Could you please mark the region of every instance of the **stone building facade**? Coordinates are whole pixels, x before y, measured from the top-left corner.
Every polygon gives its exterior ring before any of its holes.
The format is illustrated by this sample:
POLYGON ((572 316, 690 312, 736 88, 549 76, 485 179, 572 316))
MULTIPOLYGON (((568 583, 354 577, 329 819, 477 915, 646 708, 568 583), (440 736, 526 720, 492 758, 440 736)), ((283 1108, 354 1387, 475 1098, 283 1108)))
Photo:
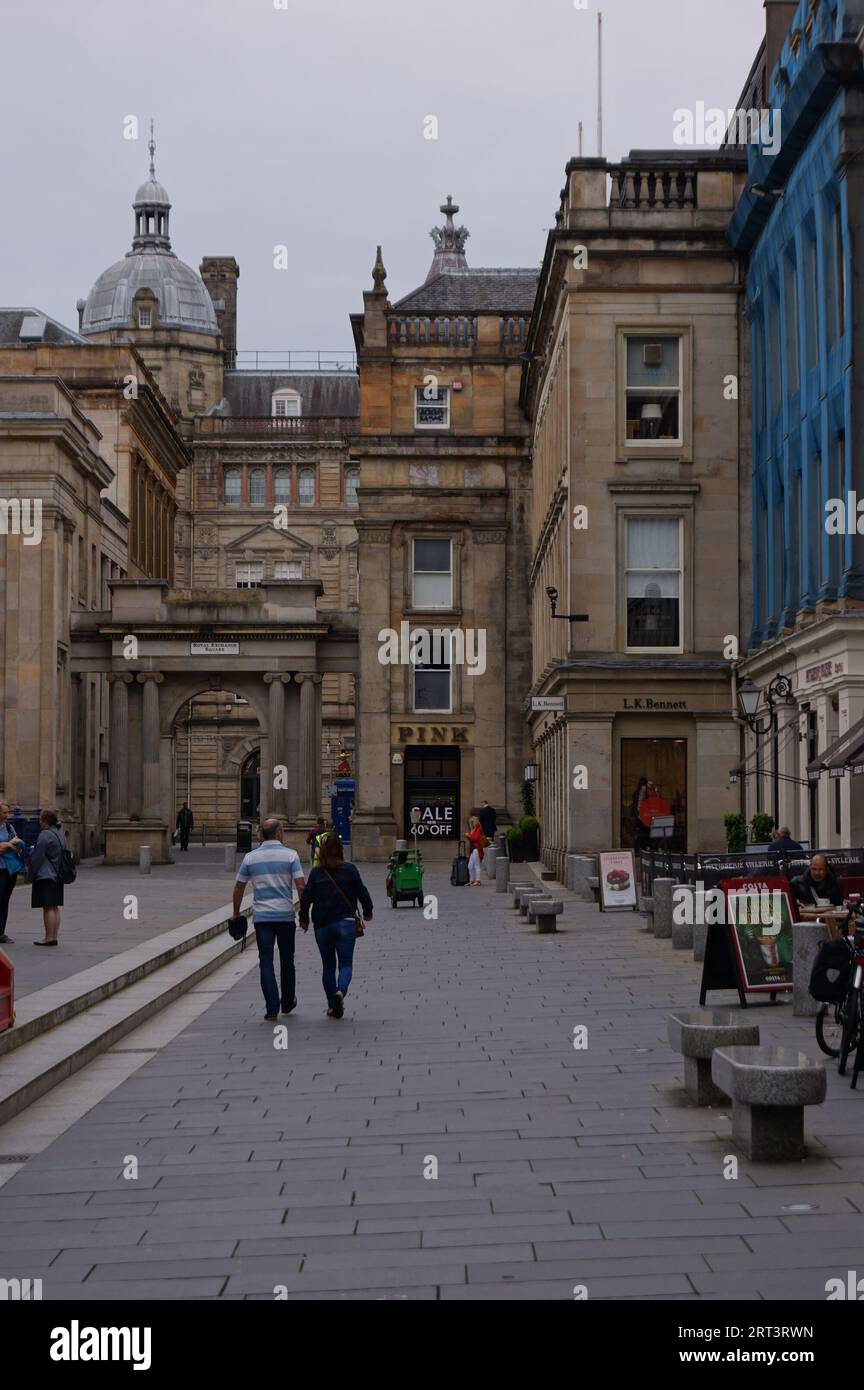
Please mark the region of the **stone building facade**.
POLYGON ((742 315, 740 274, 724 233, 744 177, 740 154, 686 154, 679 152, 636 152, 618 166, 593 158, 570 161, 555 228, 549 235, 522 382, 521 402, 531 423, 533 463, 530 560, 532 670, 522 693, 534 704, 529 719, 539 790, 545 861, 563 875, 567 855, 646 843, 649 828, 636 812, 649 791, 673 832, 672 844, 690 851, 722 844, 724 812, 737 808, 728 773, 738 757, 739 731, 733 708, 728 643, 742 630, 738 588, 748 563, 739 525, 739 471, 745 447, 748 402, 738 383, 742 315))
POLYGON ((504 821, 518 814, 526 748, 521 701, 530 678, 525 531, 530 495, 529 440, 519 403, 520 363, 536 289, 536 270, 469 269, 464 251, 467 232, 453 223, 458 209, 447 199, 444 225, 432 233, 437 250, 424 285, 391 305, 380 251, 362 313, 352 317, 360 374, 360 430, 350 443, 350 458, 360 466, 358 530, 360 592, 357 717, 358 799, 354 819, 355 854, 362 859, 382 858, 411 829, 411 810, 417 809, 424 850, 443 857, 452 855, 468 815, 486 798, 504 821), (431 643, 439 632, 439 646, 418 647, 425 633, 431 643))

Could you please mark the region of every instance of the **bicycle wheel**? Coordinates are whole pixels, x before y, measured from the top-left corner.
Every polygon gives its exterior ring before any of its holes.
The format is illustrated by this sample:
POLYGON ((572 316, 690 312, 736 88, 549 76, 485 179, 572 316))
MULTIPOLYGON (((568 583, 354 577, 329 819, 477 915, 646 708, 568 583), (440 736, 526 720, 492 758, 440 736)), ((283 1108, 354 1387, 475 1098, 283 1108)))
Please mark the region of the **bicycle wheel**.
POLYGON ((860 1029, 859 1034, 858 1043, 855 1052, 851 1083, 851 1089, 857 1089, 857 1085, 859 1073, 864 1067, 864 1029, 860 1029))
POLYGON ((832 1005, 827 1003, 822 1005, 816 1017, 816 1040, 821 1051, 830 1057, 835 1058, 839 1057, 845 1013, 845 1005, 832 1005))
POLYGON ((860 991, 852 988, 847 996, 846 1011, 840 1048, 838 1066, 838 1075, 845 1075, 845 1069, 849 1054, 853 1047, 857 1047, 860 1027, 860 991))

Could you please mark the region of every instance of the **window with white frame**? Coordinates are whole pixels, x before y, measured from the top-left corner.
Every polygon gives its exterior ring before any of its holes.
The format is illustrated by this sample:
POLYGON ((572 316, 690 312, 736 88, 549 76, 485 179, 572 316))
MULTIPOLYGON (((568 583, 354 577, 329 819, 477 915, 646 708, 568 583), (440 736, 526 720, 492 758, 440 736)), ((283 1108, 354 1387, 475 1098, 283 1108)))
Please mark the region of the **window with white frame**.
POLYGON ((682 341, 680 336, 644 336, 626 335, 626 384, 625 388, 626 440, 628 445, 665 445, 682 443, 682 341))
POLYGON ((316 483, 315 472, 314 468, 301 468, 298 472, 298 501, 300 506, 315 506, 316 483))
POLYGON ((141 308, 138 312, 138 326, 142 329, 149 329, 152 325, 152 310, 149 308, 141 308))
POLYGON ((345 502, 349 505, 356 505, 358 501, 358 491, 360 476, 360 470, 356 467, 346 467, 344 475, 344 482, 345 502))
POLYGON ((626 521, 626 604, 627 648, 644 650, 681 649, 681 597, 682 587, 681 542, 682 522, 681 517, 629 517, 626 521))
POLYGON ((235 584, 237 589, 249 589, 261 587, 264 577, 264 569, 263 562, 236 562, 235 567, 235 584))
POLYGON ((450 387, 427 385, 415 388, 415 429, 443 429, 450 427, 450 387))
POLYGON ((302 561, 289 561, 287 562, 277 562, 275 566, 275 580, 291 580, 303 578, 303 568, 302 561))
POLYGON ((224 488, 223 495, 225 504, 231 505, 240 504, 242 497, 242 476, 240 468, 226 468, 224 476, 224 488))
POLYGON ((453 603, 452 542, 446 539, 418 539, 413 540, 413 581, 412 590, 414 607, 419 609, 450 608, 453 603))
POLYGON ((419 649, 418 653, 429 657, 428 661, 417 661, 413 667, 413 708, 415 712, 436 713, 448 713, 452 711, 452 655, 450 634, 441 634, 436 638, 434 634, 428 634, 427 643, 430 649, 426 651, 419 649))
POLYGON ((266 471, 262 468, 252 468, 249 473, 249 504, 266 504, 266 471))
POLYGON ((272 394, 272 416, 277 417, 299 417, 301 413, 301 396, 294 390, 282 390, 272 394))

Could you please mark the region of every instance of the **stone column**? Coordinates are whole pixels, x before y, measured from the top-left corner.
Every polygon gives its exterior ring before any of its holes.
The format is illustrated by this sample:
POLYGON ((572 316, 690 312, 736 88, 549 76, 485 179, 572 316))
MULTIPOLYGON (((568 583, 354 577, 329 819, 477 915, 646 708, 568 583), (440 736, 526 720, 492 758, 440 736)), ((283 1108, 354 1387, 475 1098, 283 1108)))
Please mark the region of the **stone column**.
POLYGON ((164 680, 162 673, 139 673, 137 680, 143 687, 142 697, 143 703, 141 748, 143 777, 143 816, 149 820, 160 820, 160 739, 159 686, 164 680))
POLYGON ((109 819, 116 821, 127 821, 129 814, 128 776, 129 772, 129 727, 128 688, 133 679, 132 674, 112 674, 108 677, 110 689, 109 799, 109 819))
POLYGON ((300 685, 300 736, 299 747, 301 807, 300 819, 314 819, 318 817, 321 794, 319 766, 320 762, 321 726, 319 692, 322 676, 303 673, 294 677, 300 685))
MULTIPOLYGON (((286 768, 285 727, 285 686, 292 678, 277 674, 266 674, 263 679, 269 687, 269 745, 270 755, 268 797, 268 814, 284 818, 288 817, 288 803, 287 790, 283 785, 275 786, 277 768, 286 768)), ((284 772, 279 777, 280 784, 285 781, 284 772)))

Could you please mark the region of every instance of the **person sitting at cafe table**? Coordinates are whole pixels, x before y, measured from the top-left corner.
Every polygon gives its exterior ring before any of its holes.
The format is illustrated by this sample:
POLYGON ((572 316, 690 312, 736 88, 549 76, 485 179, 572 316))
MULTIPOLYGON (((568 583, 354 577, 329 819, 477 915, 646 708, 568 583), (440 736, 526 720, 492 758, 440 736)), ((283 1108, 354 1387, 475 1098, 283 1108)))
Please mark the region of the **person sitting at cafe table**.
POLYGON ((802 907, 820 906, 828 903, 835 907, 842 907, 844 898, 843 891, 838 880, 830 870, 826 856, 817 853, 811 860, 808 870, 791 880, 790 887, 793 896, 802 907))

